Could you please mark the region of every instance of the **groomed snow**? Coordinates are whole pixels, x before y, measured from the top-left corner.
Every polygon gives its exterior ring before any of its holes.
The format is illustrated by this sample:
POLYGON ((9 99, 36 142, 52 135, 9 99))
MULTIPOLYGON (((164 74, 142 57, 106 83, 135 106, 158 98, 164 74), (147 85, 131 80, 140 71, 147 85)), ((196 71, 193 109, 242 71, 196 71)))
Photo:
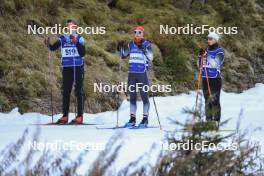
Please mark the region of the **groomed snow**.
MULTIPOLYGON (((166 132, 159 129, 160 128, 137 130, 124 129, 114 130, 99 130, 94 126, 40 126, 41 134, 40 132, 39 142, 52 142, 59 141, 66 142, 73 141, 82 143, 101 144, 105 144, 115 132, 121 132, 125 138, 123 146, 116 161, 114 168, 118 170, 124 167, 130 162, 135 160, 143 154, 149 151, 151 147, 154 143, 158 144, 150 160, 154 163, 159 149, 161 149, 161 142, 166 132)), ((256 86, 239 94, 231 93, 221 92, 222 116, 221 121, 231 118, 228 124, 222 128, 227 129, 235 129, 239 113, 243 108, 243 116, 241 122, 241 129, 245 129, 249 131, 249 135, 252 140, 260 142, 263 153, 264 146, 263 129, 254 132, 255 129, 262 128, 264 121, 264 84, 256 84, 256 86)), ((36 126, 31 124, 40 123, 46 123, 51 122, 51 117, 37 113, 28 113, 21 115, 16 108, 8 113, 0 113, 0 150, 4 148, 8 144, 15 141, 21 136, 23 131, 28 128, 31 135, 36 131, 36 126)), ((165 97, 155 97, 156 102, 162 125, 164 130, 171 130, 175 129, 175 125, 171 123, 170 118, 184 123, 189 116, 183 113, 182 109, 186 107, 192 108, 194 105, 196 95, 195 91, 188 94, 181 94, 177 96, 165 97)), ((85 123, 96 123, 105 125, 98 125, 98 127, 111 127, 116 125, 116 112, 112 111, 93 114, 84 114, 85 123)), ((124 101, 120 108, 120 125, 124 124, 128 119, 129 113, 129 102, 124 101)), ((82 174, 94 160, 100 151, 90 151, 85 158, 85 164, 78 171, 82 174)), ((150 122, 149 126, 158 126, 156 115, 152 100, 151 99, 150 122)), ((141 121, 142 107, 142 103, 138 101, 138 120, 141 121)), ((70 152, 73 159, 80 153, 77 149, 70 152)), ((56 119, 62 115, 58 114, 54 118, 56 119)), ((75 114, 70 114, 71 120, 75 114)), ((30 141, 30 136, 28 141, 30 141)))

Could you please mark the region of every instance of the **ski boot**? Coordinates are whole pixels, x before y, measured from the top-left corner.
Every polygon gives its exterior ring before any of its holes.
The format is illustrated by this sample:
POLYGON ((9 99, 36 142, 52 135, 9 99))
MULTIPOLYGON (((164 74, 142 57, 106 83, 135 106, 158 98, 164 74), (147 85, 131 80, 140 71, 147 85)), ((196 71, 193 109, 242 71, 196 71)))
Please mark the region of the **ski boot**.
POLYGON ((69 124, 82 124, 83 122, 83 116, 81 115, 79 115, 75 117, 76 118, 72 120, 69 124))
POLYGON ((143 118, 139 125, 138 124, 138 128, 146 128, 148 124, 148 115, 145 115, 144 113, 143 118))
POLYGON ((61 118, 57 120, 58 121, 54 123, 56 124, 67 124, 68 122, 68 116, 62 116, 61 118))
POLYGON ((130 127, 134 127, 136 124, 136 116, 133 114, 130 115, 130 119, 124 126, 125 128, 130 127))

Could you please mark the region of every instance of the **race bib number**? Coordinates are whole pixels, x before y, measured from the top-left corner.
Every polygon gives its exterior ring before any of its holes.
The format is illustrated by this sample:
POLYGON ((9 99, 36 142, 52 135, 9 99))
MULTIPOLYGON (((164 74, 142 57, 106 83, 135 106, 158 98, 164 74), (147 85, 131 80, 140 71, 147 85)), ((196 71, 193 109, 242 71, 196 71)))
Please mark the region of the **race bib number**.
POLYGON ((79 54, 76 47, 68 47, 66 48, 62 48, 62 57, 78 57, 79 55, 79 54))

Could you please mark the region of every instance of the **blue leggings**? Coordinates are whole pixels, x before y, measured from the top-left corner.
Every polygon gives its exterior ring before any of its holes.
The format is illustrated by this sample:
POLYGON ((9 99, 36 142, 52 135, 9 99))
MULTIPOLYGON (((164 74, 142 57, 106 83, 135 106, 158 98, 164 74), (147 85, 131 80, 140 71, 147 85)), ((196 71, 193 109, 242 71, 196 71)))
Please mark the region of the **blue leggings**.
MULTIPOLYGON (((137 103, 137 95, 136 84, 140 85, 137 87, 141 87, 145 86, 145 87, 149 86, 149 82, 148 73, 146 72, 144 73, 129 73, 128 78, 128 86, 129 86, 131 90, 129 90, 130 102, 130 113, 132 114, 136 114, 137 106, 136 101, 137 103)), ((143 114, 148 114, 149 112, 150 104, 149 99, 148 92, 144 91, 145 90, 141 88, 140 90, 139 88, 140 95, 143 102, 143 114)))

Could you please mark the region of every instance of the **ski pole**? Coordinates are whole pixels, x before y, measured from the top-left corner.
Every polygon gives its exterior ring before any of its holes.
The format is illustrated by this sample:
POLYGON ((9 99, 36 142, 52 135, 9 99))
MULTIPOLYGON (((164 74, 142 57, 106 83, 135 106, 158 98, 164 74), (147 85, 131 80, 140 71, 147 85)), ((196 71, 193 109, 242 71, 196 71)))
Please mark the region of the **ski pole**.
POLYGON ((200 87, 201 77, 203 66, 203 61, 204 59, 202 55, 201 60, 199 66, 199 72, 197 82, 197 91, 195 105, 195 113, 197 110, 198 101, 199 91, 200 87))
POLYGON ((156 104, 155 99, 153 93, 152 95, 153 101, 156 113, 158 121, 160 128, 161 131, 162 129, 162 128, 159 116, 156 104))
MULTIPOLYGON (((211 95, 211 90, 209 80, 207 71, 207 67, 205 65, 205 69, 207 84, 210 97, 211 95)), ((203 68, 201 66, 203 66, 204 56, 202 56, 202 59, 201 64, 200 68, 203 68)), ((200 43, 199 45, 198 43, 198 47, 201 48, 203 48, 200 43)), ((201 73, 201 72, 200 71, 200 73, 201 73)))
MULTIPOLYGON (((120 62, 119 60, 119 72, 118 70, 119 73, 119 77, 121 74, 121 65, 123 48, 121 46, 120 50, 119 55, 120 62)), ((120 126, 119 125, 119 102, 118 105, 117 111, 116 122, 116 127, 120 126)), ((120 96, 117 89, 117 93, 118 97, 117 95, 118 99, 118 103, 119 101, 120 96)), ((120 84, 120 81, 119 82, 120 84)))
POLYGON ((209 97, 211 97, 212 93, 211 95, 211 90, 208 76, 207 69, 205 66, 205 70, 207 83, 209 93, 209 97))
POLYGON ((50 49, 48 45, 48 60, 49 72, 50 86, 50 97, 51 105, 50 103, 51 109, 51 110, 52 115, 51 113, 52 120, 52 124, 54 120, 53 121, 54 117, 53 102, 52 83, 52 67, 51 62, 50 49))
MULTIPOLYGON (((119 125, 119 103, 118 104, 117 112, 116 121, 116 127, 120 126, 119 125)), ((117 91, 118 96, 117 97, 119 102, 119 100, 119 93, 117 91)))
POLYGON ((75 96, 73 97, 75 97, 74 102, 75 114, 75 118, 77 114, 76 113, 76 108, 77 110, 76 105, 76 94, 77 96, 76 91, 76 78, 75 71, 76 73, 75 62, 75 57, 73 57, 73 61, 74 69, 73 68, 74 74, 74 92, 75 96))
MULTIPOLYGON (((159 116, 156 104, 153 92, 152 95, 152 97, 155 109, 158 121, 160 128, 160 130, 162 130, 162 126, 161 125, 159 116)), ((149 62, 150 60, 146 54, 144 50, 143 53, 147 59, 149 62)))

